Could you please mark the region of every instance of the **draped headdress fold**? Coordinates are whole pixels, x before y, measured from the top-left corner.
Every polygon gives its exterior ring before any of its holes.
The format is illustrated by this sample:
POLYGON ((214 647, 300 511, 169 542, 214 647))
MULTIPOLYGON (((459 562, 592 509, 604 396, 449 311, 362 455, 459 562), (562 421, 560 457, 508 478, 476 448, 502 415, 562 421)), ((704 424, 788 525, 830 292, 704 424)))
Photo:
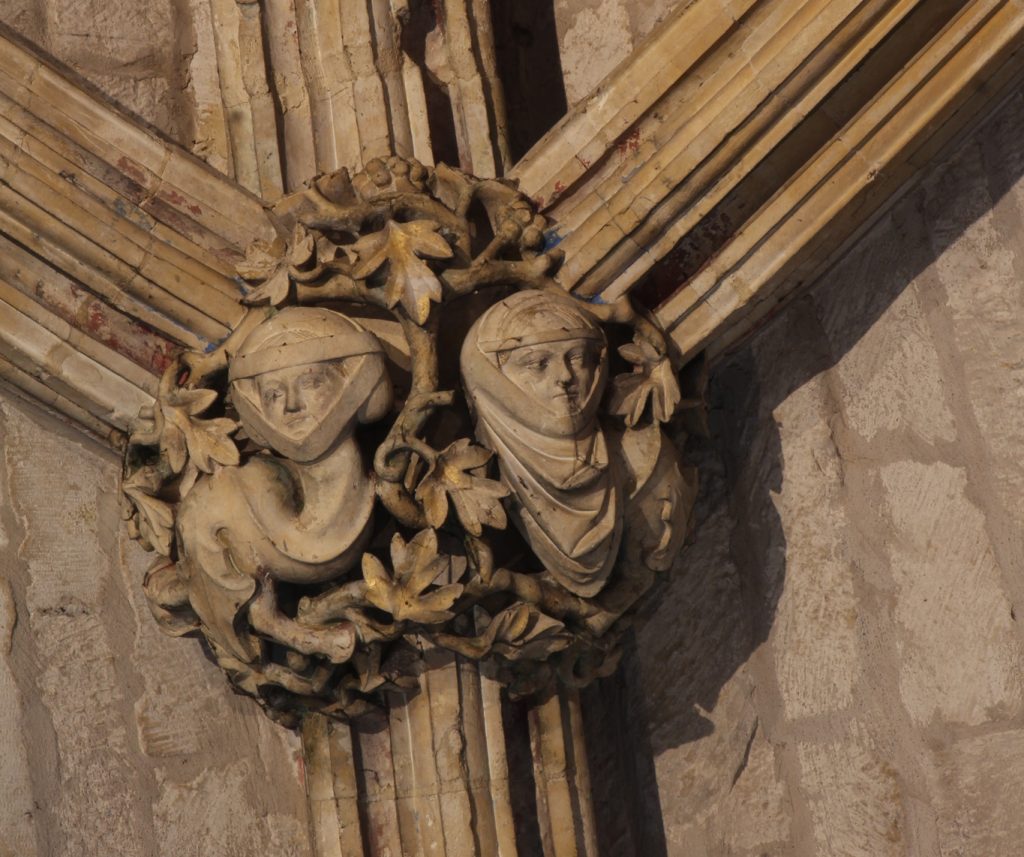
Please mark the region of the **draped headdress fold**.
POLYGON ((596 415, 607 379, 607 343, 599 323, 577 299, 548 292, 521 291, 495 304, 477 320, 467 335, 461 353, 461 371, 480 442, 496 454, 503 479, 513 492, 513 520, 550 574, 569 591, 588 598, 601 590, 615 561, 622 529, 619 475, 596 415), (562 413, 518 386, 502 370, 503 358, 516 349, 541 344, 581 340, 600 352, 590 389, 580 391, 579 407, 572 413, 562 413))

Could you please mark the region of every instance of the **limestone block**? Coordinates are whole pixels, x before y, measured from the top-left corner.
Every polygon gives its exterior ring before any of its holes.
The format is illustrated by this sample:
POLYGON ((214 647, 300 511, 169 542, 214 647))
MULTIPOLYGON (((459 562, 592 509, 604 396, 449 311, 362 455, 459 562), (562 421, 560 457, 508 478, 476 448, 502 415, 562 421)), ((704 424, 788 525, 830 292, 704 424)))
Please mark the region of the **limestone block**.
POLYGON ((170 73, 157 71, 139 76, 127 76, 118 74, 94 73, 90 75, 91 82, 102 90, 110 99, 163 131, 176 140, 188 143, 188 116, 183 112, 180 95, 177 90, 177 84, 170 73))
POLYGON ((144 0, 120 0, 114 3, 107 0, 62 0, 46 4, 47 18, 46 33, 52 49, 66 61, 92 71, 105 71, 114 67, 127 71, 134 65, 140 70, 150 70, 163 56, 169 43, 168 34, 173 32, 172 4, 166 0, 151 2, 144 0))
POLYGON ((744 671, 736 675, 722 690, 714 710, 706 713, 711 722, 709 734, 662 752, 655 761, 659 795, 663 806, 674 807, 664 817, 665 838, 669 854, 700 854, 693 843, 707 841, 704 829, 708 818, 723 819, 730 815, 726 805, 733 785, 744 768, 757 725, 756 713, 750 697, 752 688, 749 674, 744 671), (680 812, 678 808, 686 806, 686 812, 680 812))
MULTIPOLYGON (((29 754, 25 741, 23 702, 14 667, 10 662, 17 615, 12 588, 5 577, 0 577, 0 758, 3 762, 0 778, 0 857, 35 857, 37 853, 33 814, 32 791, 29 754)), ((5 535, 0 540, 0 549, 9 547, 5 535)))
POLYGON ((830 430, 827 385, 817 378, 793 393, 775 412, 781 438, 783 463, 783 486, 775 501, 786 542, 785 587, 779 602, 771 636, 777 678, 787 718, 793 719, 839 711, 850 705, 860 671, 856 626, 858 603, 854 587, 855 568, 850 559, 844 536, 846 521, 842 489, 843 467, 830 430))
POLYGON ((940 851, 943 857, 991 857, 1018 853, 1024 836, 1024 817, 1020 804, 1020 773, 1024 766, 1024 734, 1018 729, 965 738, 938 754, 938 767, 935 785, 938 799, 935 803, 940 851))
POLYGON ((838 373, 844 385, 843 412, 847 427, 869 441, 875 440, 880 434, 898 432, 918 437, 928 444, 954 440, 956 435, 954 420, 946 401, 946 382, 941 373, 938 355, 915 292, 909 288, 893 302, 883 323, 874 324, 838 364, 838 373))
POLYGON ((629 14, 630 3, 625 0, 603 0, 594 8, 578 8, 584 4, 561 0, 556 6, 556 18, 560 32, 560 49, 567 101, 571 106, 585 97, 623 60, 630 55, 633 45, 629 14))
POLYGON ((1022 706, 1021 649, 1004 586, 986 533, 984 515, 968 497, 966 472, 942 463, 897 462, 882 468, 881 475, 892 532, 887 547, 896 588, 894 618, 900 629, 899 671, 902 700, 912 719, 921 727, 936 720, 951 724, 978 725, 1015 716, 1022 706))
POLYGON ((863 728, 856 724, 843 740, 825 743, 803 742, 797 748, 802 773, 801 786, 810 808, 817 853, 835 857, 904 857, 908 853, 904 841, 904 823, 900 788, 897 773, 874 746, 863 728))
POLYGON ((748 750, 745 767, 739 774, 724 804, 721 816, 715 820, 717 838, 724 843, 723 853, 734 855, 760 855, 766 852, 781 857, 790 833, 790 807, 785 786, 777 773, 774 749, 759 728, 748 750))
POLYGON ((626 4, 630 19, 630 23, 635 43, 653 31, 679 3, 679 0, 632 0, 626 4))
POLYGON ((278 857, 306 857, 309 853, 308 832, 296 817, 272 813, 253 801, 253 785, 255 773, 250 762, 240 759, 223 770, 202 770, 193 781, 182 784, 171 782, 158 783, 160 796, 154 808, 154 820, 162 835, 158 839, 158 857, 206 857, 210 855, 274 855, 278 857))
POLYGON ((29 40, 39 43, 42 39, 44 24, 44 17, 42 5, 40 0, 1 0, 0 5, 0 19, 8 26, 29 40))
POLYGON ((772 747, 759 729, 751 738, 741 769, 734 772, 734 783, 711 812, 692 817, 685 813, 679 813, 674 806, 663 807, 674 822, 666 826, 671 855, 682 854, 691 857, 761 857, 767 853, 775 857, 786 857, 793 853, 789 847, 791 812, 785 785, 776 772, 775 755, 772 747))
MULTIPOLYGON (((945 170, 933 183, 931 243, 938 256, 932 275, 946 297, 957 364, 963 375, 963 389, 989 459, 994 497, 1016 521, 1024 520, 1024 422, 1014 417, 1024 406, 1024 337, 1020 333, 1024 296, 1020 288, 1024 259, 1017 247, 1024 224, 1018 203, 1012 195, 996 201, 989 194, 989 176, 998 166, 983 159, 978 144, 967 148, 956 168, 945 170), (938 200, 948 196, 958 201, 954 210, 938 208, 938 200)), ((1004 157, 1005 148, 992 158, 1004 157)))

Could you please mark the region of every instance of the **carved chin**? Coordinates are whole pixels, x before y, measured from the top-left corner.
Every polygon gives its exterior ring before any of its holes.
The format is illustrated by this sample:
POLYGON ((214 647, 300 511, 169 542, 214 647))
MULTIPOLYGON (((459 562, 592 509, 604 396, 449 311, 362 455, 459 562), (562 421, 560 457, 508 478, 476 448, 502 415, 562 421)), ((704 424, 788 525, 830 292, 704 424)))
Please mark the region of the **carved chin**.
POLYGON ((545 403, 546 408, 560 416, 573 416, 579 414, 581 410, 580 396, 572 394, 558 394, 545 403))
POLYGON ((350 432, 350 423, 340 427, 328 425, 312 416, 288 425, 267 426, 266 439, 276 453, 300 462, 311 461, 320 457, 339 441, 344 439, 350 432))
POLYGON ((320 423, 318 419, 311 414, 302 414, 290 418, 286 417, 272 425, 275 432, 295 443, 303 443, 309 438, 320 423))

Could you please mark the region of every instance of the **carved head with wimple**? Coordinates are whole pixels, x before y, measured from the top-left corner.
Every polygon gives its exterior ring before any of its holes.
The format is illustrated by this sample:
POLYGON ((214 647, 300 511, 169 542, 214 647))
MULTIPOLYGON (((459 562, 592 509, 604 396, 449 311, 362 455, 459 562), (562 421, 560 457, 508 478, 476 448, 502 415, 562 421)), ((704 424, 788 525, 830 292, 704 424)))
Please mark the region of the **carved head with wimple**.
POLYGON ((392 391, 379 341, 352 319, 326 308, 287 307, 259 325, 245 340, 230 365, 229 374, 233 400, 247 434, 259 444, 298 462, 314 461, 351 433, 355 422, 370 422, 382 418, 391 407, 392 391))
POLYGON ((464 352, 463 364, 470 377, 469 386, 476 388, 479 374, 472 365, 479 362, 478 354, 499 370, 500 374, 513 385, 523 406, 519 412, 529 421, 538 421, 559 435, 576 431, 592 422, 604 389, 606 377, 606 340, 600 326, 576 299, 547 292, 522 291, 500 301, 483 316, 466 341, 471 343, 464 352))

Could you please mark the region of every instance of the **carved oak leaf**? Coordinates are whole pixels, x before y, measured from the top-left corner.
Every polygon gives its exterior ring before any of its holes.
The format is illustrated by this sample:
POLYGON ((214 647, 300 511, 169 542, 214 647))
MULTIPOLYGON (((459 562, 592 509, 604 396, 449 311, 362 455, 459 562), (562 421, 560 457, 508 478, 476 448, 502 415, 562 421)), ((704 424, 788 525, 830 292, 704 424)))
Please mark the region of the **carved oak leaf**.
POLYGON ((213 404, 217 397, 216 391, 208 389, 177 389, 161 402, 161 408, 165 421, 164 429, 161 439, 161 450, 166 454, 169 465, 175 473, 181 472, 187 460, 191 460, 198 469, 206 473, 212 472, 214 463, 225 465, 237 465, 239 461, 238 448, 229 436, 239 428, 236 422, 227 418, 219 418, 208 420, 196 419, 195 415, 203 412, 213 404))
POLYGON ((364 652, 357 652, 353 657, 351 662, 356 671, 354 686, 364 693, 369 693, 385 686, 398 690, 407 690, 415 688, 418 684, 418 675, 422 670, 422 663, 419 653, 411 649, 399 648, 389 654, 386 659, 382 658, 382 647, 378 644, 370 644, 364 652))
POLYGON ((400 534, 395 534, 391 543, 391 554, 394 576, 389 575, 381 562, 372 554, 363 554, 362 569, 367 586, 365 596, 367 601, 375 607, 392 615, 396 621, 410 621, 426 624, 439 624, 451 619, 454 615, 449 609, 462 594, 464 587, 460 584, 441 585, 429 591, 428 589, 450 564, 450 557, 438 554, 437 535, 433 529, 421 531, 407 543, 400 534))
POLYGON ((441 452, 430 466, 416 489, 415 497, 423 506, 428 524, 436 529, 442 526, 448 515, 449 498, 463 527, 474 536, 480 536, 484 525, 503 530, 507 525, 507 517, 501 500, 511 492, 502 483, 483 477, 483 469, 492 454, 489 450, 471 443, 469 439, 463 438, 456 441, 441 452))
POLYGON ((170 504, 152 495, 159 485, 160 479, 153 468, 140 468, 125 480, 122 486, 123 491, 130 499, 137 513, 137 524, 140 537, 162 556, 170 556, 173 533, 174 513, 170 504))
POLYGON ((554 653, 565 649, 571 644, 572 638, 562 622, 552 618, 526 603, 518 603, 507 608, 493 618, 484 635, 491 641, 493 650, 512 660, 542 660, 554 653))
POLYGON ((250 305, 266 303, 274 307, 286 300, 290 292, 289 264, 298 267, 306 264, 313 258, 315 251, 315 240, 304 226, 297 224, 289 247, 280 237, 269 243, 262 240, 255 241, 247 248, 245 261, 235 267, 240 277, 248 281, 262 283, 242 298, 243 302, 250 305))
POLYGON ((635 365, 632 373, 618 375, 614 380, 609 406, 611 413, 624 417, 627 427, 634 428, 642 418, 648 402, 652 404, 652 416, 657 421, 663 423, 670 420, 681 399, 681 392, 669 358, 644 339, 619 347, 619 354, 635 365))
POLYGON ((266 303, 274 307, 285 301, 290 293, 291 283, 287 266, 280 266, 265 282, 242 298, 243 302, 250 305, 256 305, 266 303))
POLYGON ((297 223, 294 228, 289 254, 289 261, 292 266, 299 268, 309 263, 314 259, 316 248, 316 239, 303 224, 297 223))
MULTIPOLYGON (((562 622, 544 614, 533 605, 521 602, 509 606, 491 618, 483 632, 474 638, 442 633, 435 635, 435 641, 440 645, 470 658, 481 659, 493 651, 510 660, 526 660, 541 661, 571 645, 573 638, 562 622)), ((486 612, 478 608, 478 618, 486 618, 486 612)))
POLYGON ((382 230, 360 238, 351 248, 357 260, 352 270, 353 279, 366 279, 386 264, 387 270, 384 287, 386 303, 390 309, 400 303, 418 324, 423 324, 429 315, 431 301, 440 303, 442 296, 441 283, 422 258, 447 259, 454 254, 447 241, 437 231, 437 224, 424 219, 401 223, 390 219, 382 230))

